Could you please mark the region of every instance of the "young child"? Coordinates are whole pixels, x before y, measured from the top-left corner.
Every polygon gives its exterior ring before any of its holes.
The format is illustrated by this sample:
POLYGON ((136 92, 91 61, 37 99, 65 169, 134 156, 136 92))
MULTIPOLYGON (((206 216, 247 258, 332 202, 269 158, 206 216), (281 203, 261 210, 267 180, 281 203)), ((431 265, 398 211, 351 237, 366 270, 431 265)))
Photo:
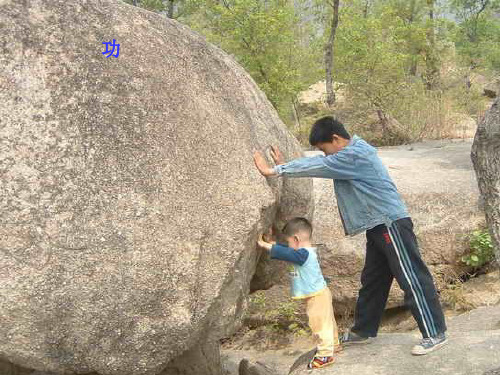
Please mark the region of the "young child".
POLYGON ((288 243, 288 246, 266 242, 262 237, 258 242, 259 246, 269 251, 271 258, 282 260, 293 263, 294 269, 291 285, 291 294, 293 299, 305 299, 309 325, 313 333, 319 340, 315 356, 308 365, 309 369, 321 368, 334 363, 334 349, 339 345, 338 332, 333 310, 331 293, 322 274, 318 260, 316 249, 311 244, 312 226, 306 218, 294 218, 287 222, 282 231, 284 237, 288 243))
POLYGON ((254 161, 261 174, 265 176, 316 177, 333 179, 338 207, 346 235, 353 235, 366 231, 367 242, 365 263, 361 276, 361 286, 356 306, 354 327, 342 337, 342 344, 355 344, 366 343, 376 336, 392 282, 395 277, 405 294, 405 301, 410 308, 423 337, 422 341, 411 350, 413 355, 423 355, 438 349, 447 343, 445 320, 432 276, 421 257, 411 218, 387 170, 378 156, 376 149, 357 136, 351 137, 342 124, 331 117, 324 117, 315 122, 310 133, 310 144, 324 152, 325 156, 308 157, 300 158, 285 164, 283 157, 277 148, 273 146, 271 155, 278 166, 270 167, 260 152, 254 153, 254 161))

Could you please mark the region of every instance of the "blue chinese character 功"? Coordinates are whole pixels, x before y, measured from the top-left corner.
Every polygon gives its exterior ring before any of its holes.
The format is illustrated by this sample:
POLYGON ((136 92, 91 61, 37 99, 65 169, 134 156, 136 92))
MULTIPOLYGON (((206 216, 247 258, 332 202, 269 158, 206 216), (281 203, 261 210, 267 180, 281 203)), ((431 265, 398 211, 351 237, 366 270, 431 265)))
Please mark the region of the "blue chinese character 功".
POLYGON ((114 40, 113 38, 113 42, 105 42, 101 43, 106 45, 106 51, 101 53, 104 54, 109 54, 105 57, 108 58, 111 56, 115 56, 113 57, 118 58, 119 54, 119 50, 120 44, 116 44, 115 38, 114 40), (116 48, 116 55, 114 54, 115 50, 115 46, 116 48), (112 49, 109 48, 113 47, 112 48, 112 49))

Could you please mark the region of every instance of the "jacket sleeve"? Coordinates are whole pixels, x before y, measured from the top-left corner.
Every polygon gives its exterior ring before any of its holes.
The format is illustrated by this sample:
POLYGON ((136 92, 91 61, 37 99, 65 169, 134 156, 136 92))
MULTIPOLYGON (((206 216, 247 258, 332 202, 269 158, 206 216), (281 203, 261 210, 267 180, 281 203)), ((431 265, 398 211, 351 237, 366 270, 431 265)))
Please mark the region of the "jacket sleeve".
POLYGON ((277 244, 272 246, 271 250, 270 255, 272 259, 277 259, 290 262, 295 264, 302 265, 305 263, 309 255, 309 251, 303 248, 296 250, 292 248, 283 245, 277 244))
POLYGON ((279 176, 296 177, 312 177, 338 179, 355 179, 360 177, 358 168, 356 168, 355 161, 352 154, 340 151, 338 153, 326 156, 305 157, 299 158, 287 163, 276 166, 274 170, 279 176))

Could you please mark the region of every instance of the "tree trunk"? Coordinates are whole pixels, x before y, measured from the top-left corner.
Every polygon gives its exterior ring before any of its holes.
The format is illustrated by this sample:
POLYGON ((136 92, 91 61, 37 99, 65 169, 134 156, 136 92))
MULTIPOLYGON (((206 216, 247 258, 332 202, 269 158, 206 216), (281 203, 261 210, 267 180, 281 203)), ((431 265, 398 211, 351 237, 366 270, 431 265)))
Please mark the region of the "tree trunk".
POLYGON ((298 101, 294 95, 292 98, 292 108, 295 124, 296 129, 299 130, 301 126, 300 121, 300 116, 297 104, 298 101))
POLYGON ((363 16, 365 19, 368 18, 369 11, 370 7, 370 2, 371 1, 367 0, 365 1, 365 5, 363 11, 363 16))
POLYGON ((338 25, 339 19, 338 15, 339 11, 339 0, 333 0, 333 13, 331 29, 329 38, 325 48, 326 87, 327 96, 326 101, 328 105, 332 105, 335 101, 335 94, 333 88, 333 80, 332 82, 334 51, 334 46, 335 36, 338 25))
POLYGON ((167 17, 171 19, 173 18, 174 14, 174 0, 168 0, 167 11, 167 17))
POLYGON ((416 55, 412 56, 410 68, 409 73, 412 76, 417 76, 418 60, 416 55))
POLYGON ((381 126, 382 130, 382 137, 384 137, 388 136, 389 131, 388 122, 387 116, 385 114, 383 110, 379 109, 376 110, 381 126))
MULTIPOLYGON (((417 75, 418 64, 419 58, 421 54, 421 48, 416 48, 412 46, 410 50, 411 60, 410 62, 409 73, 412 77, 417 75)), ((410 10, 407 20, 406 20, 410 26, 414 23, 415 18, 417 17, 417 13, 416 0, 411 0, 409 8, 410 10)))
POLYGON ((436 50, 435 41, 434 9, 434 0, 427 0, 427 4, 429 8, 429 25, 427 29, 427 44, 425 56, 426 66, 425 80, 426 88, 430 90, 436 89, 440 83, 439 60, 436 50))
POLYGON ((469 92, 472 86, 472 84, 470 76, 470 70, 468 70, 465 76, 465 83, 466 91, 469 92))
POLYGON ((137 6, 137 0, 133 0, 133 5, 136 6, 137 6))
POLYGON ((485 215, 496 253, 497 264, 500 265, 500 97, 498 97, 479 125, 473 143, 471 156, 478 182, 480 192, 484 200, 485 215))

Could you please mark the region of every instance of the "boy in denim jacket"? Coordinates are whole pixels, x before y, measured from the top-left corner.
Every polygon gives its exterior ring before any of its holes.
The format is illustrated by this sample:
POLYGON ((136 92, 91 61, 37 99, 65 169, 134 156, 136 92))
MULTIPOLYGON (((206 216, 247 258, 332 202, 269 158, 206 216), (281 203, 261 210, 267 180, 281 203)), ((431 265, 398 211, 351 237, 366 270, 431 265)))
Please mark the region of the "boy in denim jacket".
POLYGON ((254 160, 257 168, 263 176, 312 177, 333 179, 336 197, 340 215, 346 235, 354 235, 366 231, 367 242, 365 263, 361 276, 361 287, 356 305, 354 327, 340 340, 345 344, 358 344, 370 342, 377 334, 392 282, 395 277, 405 295, 405 301, 417 322, 423 338, 419 344, 413 347, 412 354, 423 355, 438 349, 447 343, 445 320, 432 276, 421 257, 416 237, 413 231, 413 223, 395 185, 377 154, 377 150, 358 136, 351 137, 342 124, 331 117, 324 117, 315 122, 310 133, 309 143, 324 152, 325 156, 305 157, 286 163, 277 147, 272 147, 271 155, 278 166, 271 168, 260 152, 254 153, 254 160))
POLYGON ((312 226, 306 218, 294 218, 287 222, 282 232, 289 246, 266 242, 262 237, 258 242, 259 246, 269 251, 271 258, 291 262, 294 267, 293 278, 291 284, 291 294, 293 299, 304 299, 306 303, 306 308, 310 327, 313 333, 319 340, 315 356, 308 365, 309 369, 321 368, 333 364, 335 347, 339 344, 337 324, 334 317, 331 293, 322 274, 317 255, 316 248, 311 245, 312 226))

